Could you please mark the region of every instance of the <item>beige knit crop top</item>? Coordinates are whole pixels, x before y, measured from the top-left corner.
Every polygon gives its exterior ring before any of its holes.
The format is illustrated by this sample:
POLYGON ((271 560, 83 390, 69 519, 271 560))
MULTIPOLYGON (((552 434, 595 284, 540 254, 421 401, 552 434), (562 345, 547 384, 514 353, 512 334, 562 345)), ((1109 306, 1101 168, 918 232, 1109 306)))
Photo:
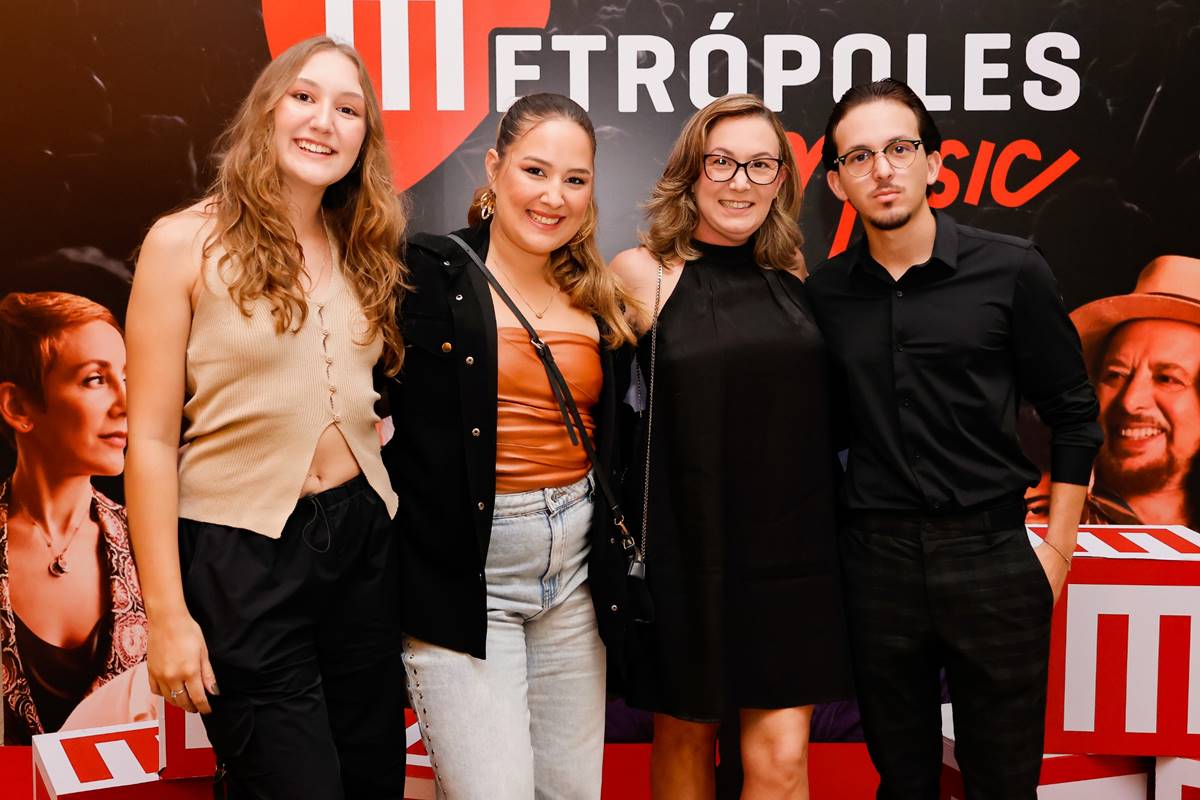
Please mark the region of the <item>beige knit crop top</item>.
POLYGON ((380 336, 363 345, 366 320, 354 292, 335 264, 323 301, 309 300, 307 319, 297 332, 277 334, 268 302, 258 299, 247 318, 235 303, 211 258, 206 260, 203 275, 204 286, 194 309, 186 353, 183 443, 179 465, 179 517, 246 529, 277 539, 299 498, 319 437, 330 423, 337 426, 370 484, 394 517, 398 503, 381 458, 374 406, 379 396, 373 387, 372 370, 383 350, 380 336))

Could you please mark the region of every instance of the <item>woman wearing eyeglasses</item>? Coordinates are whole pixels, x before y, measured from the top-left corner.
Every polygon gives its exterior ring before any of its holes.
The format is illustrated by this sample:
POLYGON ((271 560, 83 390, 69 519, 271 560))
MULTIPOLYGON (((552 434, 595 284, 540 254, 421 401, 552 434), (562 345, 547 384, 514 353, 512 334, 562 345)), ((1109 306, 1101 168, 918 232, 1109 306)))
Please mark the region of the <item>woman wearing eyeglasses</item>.
POLYGON ((637 322, 642 420, 631 460, 627 508, 640 510, 648 493, 645 562, 657 618, 636 628, 629 644, 626 681, 629 704, 655 712, 652 781, 655 798, 700 798, 714 795, 714 749, 718 723, 726 709, 740 709, 744 796, 758 798, 807 798, 807 739, 813 704, 849 695, 849 669, 836 568, 834 537, 834 472, 824 346, 805 297, 798 215, 803 192, 782 124, 757 97, 743 94, 722 97, 695 114, 683 128, 647 206, 649 225, 639 248, 621 253, 611 265, 646 312, 637 322))

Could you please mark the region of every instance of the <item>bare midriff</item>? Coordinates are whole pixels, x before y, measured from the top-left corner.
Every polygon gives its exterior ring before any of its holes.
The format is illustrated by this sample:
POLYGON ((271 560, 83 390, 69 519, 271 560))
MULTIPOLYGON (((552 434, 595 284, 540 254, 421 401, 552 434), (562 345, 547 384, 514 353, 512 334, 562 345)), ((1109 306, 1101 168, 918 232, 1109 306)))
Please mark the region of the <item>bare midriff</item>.
POLYGON ((322 432, 317 443, 301 489, 301 496, 315 494, 340 485, 356 477, 361 471, 358 462, 337 425, 331 423, 322 432))
MULTIPOLYGON (((589 473, 590 463, 582 445, 572 444, 543 366, 523 329, 502 327, 498 331, 496 493, 504 494, 565 486, 577 481, 589 473)), ((589 437, 594 436, 595 426, 592 410, 599 399, 603 381, 598 342, 585 334, 559 331, 540 331, 540 335, 553 352, 555 361, 566 379, 589 437)))

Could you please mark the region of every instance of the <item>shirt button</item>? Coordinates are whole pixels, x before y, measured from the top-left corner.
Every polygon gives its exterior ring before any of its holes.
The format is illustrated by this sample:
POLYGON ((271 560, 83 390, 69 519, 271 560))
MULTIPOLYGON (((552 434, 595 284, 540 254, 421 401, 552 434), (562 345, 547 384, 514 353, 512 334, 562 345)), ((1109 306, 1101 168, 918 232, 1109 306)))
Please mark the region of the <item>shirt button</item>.
POLYGON ((613 612, 617 612, 619 609, 618 605, 615 604, 611 605, 610 610, 613 612))
POLYGON ((443 266, 450 266, 450 261, 446 260, 445 260, 441 263, 443 263, 443 266))
POLYGON ((911 400, 907 397, 902 400, 902 405, 907 408, 911 406, 911 400))
POLYGON ((897 290, 895 294, 897 298, 902 298, 904 294, 902 290, 897 290))
POLYGON ((473 428, 471 431, 471 435, 474 437, 478 437, 482 434, 479 428, 473 428))
POLYGON ((336 385, 331 384, 329 387, 329 391, 331 394, 336 393, 337 390, 336 385))
POLYGON ((326 356, 324 360, 326 364, 332 364, 334 359, 330 356, 326 356))
POLYGON ((441 345, 442 352, 447 353, 451 352, 453 345, 449 342, 443 342, 441 345))
POLYGON ((465 359, 465 364, 469 366, 474 364, 474 358, 471 356, 467 356, 465 359))
POLYGON ((920 460, 921 458, 921 454, 919 453, 914 453, 913 455, 913 459, 916 460, 920 460))
POLYGON ((341 415, 339 414, 334 414, 333 417, 333 421, 336 423, 340 423, 341 419, 341 415))
POLYGON ((903 352, 905 347, 901 344, 897 344, 896 347, 896 351, 899 352, 903 352))
POLYGON ((463 295, 462 294, 458 294, 454 297, 456 301, 462 301, 463 297, 463 295))
POLYGON ((324 336, 328 336, 330 332, 328 328, 322 328, 321 331, 321 335, 324 336))

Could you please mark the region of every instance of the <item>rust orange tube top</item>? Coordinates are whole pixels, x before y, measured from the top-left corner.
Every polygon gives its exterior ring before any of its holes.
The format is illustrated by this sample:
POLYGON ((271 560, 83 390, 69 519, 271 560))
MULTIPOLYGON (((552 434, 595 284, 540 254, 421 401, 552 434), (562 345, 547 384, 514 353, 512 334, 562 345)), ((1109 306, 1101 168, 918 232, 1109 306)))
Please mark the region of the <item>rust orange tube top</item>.
MULTIPOLYGON (((498 389, 496 460, 496 493, 503 494, 569 485, 588 474, 590 464, 582 445, 572 445, 544 368, 523 328, 501 327, 497 329, 498 389)), ((541 336, 551 349, 557 364, 567 381, 589 436, 594 435, 595 425, 592 410, 602 391, 602 375, 598 343, 585 334, 559 331, 541 331, 541 336)))

